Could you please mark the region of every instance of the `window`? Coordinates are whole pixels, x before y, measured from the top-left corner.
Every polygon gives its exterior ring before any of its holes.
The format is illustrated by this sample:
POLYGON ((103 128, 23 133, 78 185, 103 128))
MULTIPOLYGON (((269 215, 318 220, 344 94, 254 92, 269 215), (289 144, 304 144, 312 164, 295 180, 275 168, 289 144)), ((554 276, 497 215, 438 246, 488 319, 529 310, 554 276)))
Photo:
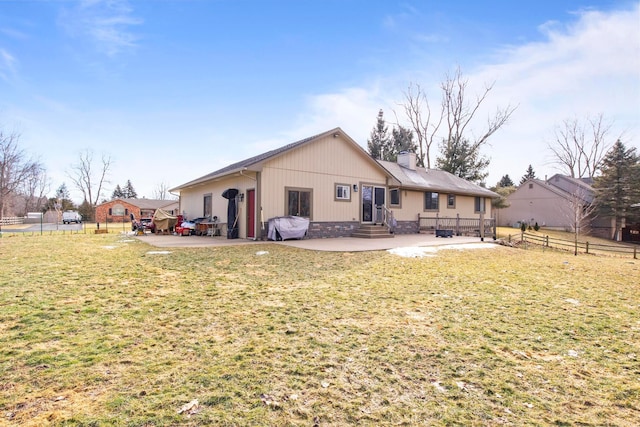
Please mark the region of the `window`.
POLYGON ((485 212, 485 198, 483 197, 475 197, 475 212, 485 212))
POLYGON ((114 204, 109 210, 109 215, 114 216, 124 216, 125 214, 125 209, 123 205, 119 204, 114 204))
POLYGON ((287 215, 299 216, 309 218, 311 218, 312 204, 312 191, 308 189, 285 188, 287 205, 286 210, 287 215))
POLYGON ((335 187, 335 200, 340 201, 350 201, 351 197, 350 186, 346 184, 336 184, 335 187))
POLYGON ((427 210, 437 210, 439 209, 438 205, 439 193, 435 192, 425 192, 425 196, 424 209, 427 210))
POLYGON ((448 194, 447 197, 447 208, 451 208, 451 209, 455 208, 456 204, 456 196, 453 194, 448 194))
POLYGON ((400 190, 398 189, 392 189, 389 191, 390 205, 396 206, 400 206, 400 190))
POLYGON ((203 216, 206 217, 211 217, 212 213, 212 195, 210 192, 209 194, 205 194, 203 198, 203 216))

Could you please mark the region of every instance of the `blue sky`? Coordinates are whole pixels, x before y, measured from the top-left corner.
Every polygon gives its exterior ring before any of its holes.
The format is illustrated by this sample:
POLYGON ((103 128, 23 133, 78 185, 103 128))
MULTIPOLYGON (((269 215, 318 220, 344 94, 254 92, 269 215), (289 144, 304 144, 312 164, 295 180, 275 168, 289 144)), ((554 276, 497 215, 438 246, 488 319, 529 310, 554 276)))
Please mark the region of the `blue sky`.
POLYGON ((480 133, 485 117, 498 106, 519 105, 508 125, 493 137, 483 153, 492 159, 486 184, 493 185, 506 173, 517 182, 531 163, 539 178, 556 173, 547 144, 553 139, 553 127, 570 118, 582 118, 600 113, 613 122, 611 139, 621 135, 628 146, 640 147, 640 3, 636 1, 544 1, 528 2, 498 1, 284 0, 0 0, 0 124, 5 131, 19 131, 22 147, 45 163, 53 192, 64 182, 73 191, 68 173, 82 150, 92 149, 97 157, 106 152, 114 161, 105 196, 130 179, 140 196, 150 197, 161 182, 173 187, 241 159, 339 126, 364 147, 380 107, 388 120, 405 124, 400 104, 410 83, 424 87, 432 105, 440 101, 438 86, 446 74, 459 66, 470 83, 469 96, 479 93, 485 83, 496 83, 473 130, 480 133))

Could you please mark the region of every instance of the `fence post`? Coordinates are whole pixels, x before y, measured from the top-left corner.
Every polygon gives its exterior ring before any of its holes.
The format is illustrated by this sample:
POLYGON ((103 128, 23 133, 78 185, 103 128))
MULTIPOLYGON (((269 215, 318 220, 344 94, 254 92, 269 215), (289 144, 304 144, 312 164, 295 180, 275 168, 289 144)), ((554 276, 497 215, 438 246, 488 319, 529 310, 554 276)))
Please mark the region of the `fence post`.
POLYGON ((460 217, 459 212, 456 217, 456 233, 454 233, 458 236, 460 236, 460 217))
POLYGON ((634 245, 634 250, 633 255, 634 259, 637 259, 637 249, 634 245))
POLYGON ((549 237, 547 234, 545 237, 545 246, 548 247, 549 247, 549 237))
POLYGON ((587 240, 585 245, 586 247, 586 254, 589 254, 589 243, 587 240))
POLYGON ((497 220, 496 218, 492 218, 493 226, 493 240, 497 240, 497 220))

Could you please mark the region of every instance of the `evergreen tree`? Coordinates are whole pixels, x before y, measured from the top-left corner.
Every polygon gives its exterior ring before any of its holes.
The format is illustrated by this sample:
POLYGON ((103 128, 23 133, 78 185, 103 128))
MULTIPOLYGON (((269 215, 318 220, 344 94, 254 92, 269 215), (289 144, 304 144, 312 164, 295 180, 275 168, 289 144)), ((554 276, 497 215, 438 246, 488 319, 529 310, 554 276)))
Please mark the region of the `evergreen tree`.
POLYGON ((82 217, 83 221, 89 222, 94 220, 94 210, 91 204, 85 199, 80 205, 78 208, 78 211, 82 217))
POLYGON ((489 164, 489 159, 480 155, 479 150, 473 148, 467 139, 457 140, 444 141, 441 147, 441 154, 436 160, 436 166, 440 169, 451 173, 461 178, 478 183, 482 182, 489 173, 485 171, 489 164))
POLYGON ((125 197, 124 193, 119 184, 118 184, 114 190, 111 197, 113 199, 121 198, 125 198, 125 197))
POLYGON ((137 197, 137 193, 133 187, 131 181, 127 179, 127 182, 123 190, 124 197, 127 198, 136 199, 137 197))
POLYGON ((62 211, 71 210, 75 210, 75 205, 71 199, 69 191, 64 183, 56 190, 55 197, 49 199, 47 207, 51 210, 54 210, 57 203, 59 208, 62 211))
POLYGON ((397 155, 404 151, 415 153, 417 150, 417 144, 413 141, 414 134, 412 130, 399 125, 398 127, 392 130, 391 149, 390 151, 386 153, 384 160, 393 161, 393 162, 397 161, 397 155))
POLYGON ((510 206, 506 198, 511 194, 516 191, 517 187, 513 186, 503 186, 505 187, 500 186, 490 189, 496 193, 500 196, 492 200, 492 208, 498 209, 502 209, 510 206))
POLYGON ((520 181, 520 185, 521 185, 525 182, 530 179, 534 179, 537 177, 536 176, 531 164, 530 164, 527 169, 526 173, 525 174, 521 179, 520 181))
POLYGON ((368 140, 368 151, 371 156, 376 159, 384 159, 385 155, 389 150, 390 140, 388 133, 388 128, 384 121, 383 110, 380 108, 377 118, 376 124, 371 132, 370 137, 368 140))
POLYGON ((640 201, 640 158, 636 153, 636 148, 626 148, 619 139, 604 157, 601 169, 602 174, 595 179, 593 187, 596 194, 595 199, 599 214, 615 218, 615 231, 614 240, 619 238, 624 219, 631 214, 631 205, 640 201))
POLYGON ((515 185, 507 173, 506 175, 505 175, 501 178, 496 187, 512 187, 515 185))

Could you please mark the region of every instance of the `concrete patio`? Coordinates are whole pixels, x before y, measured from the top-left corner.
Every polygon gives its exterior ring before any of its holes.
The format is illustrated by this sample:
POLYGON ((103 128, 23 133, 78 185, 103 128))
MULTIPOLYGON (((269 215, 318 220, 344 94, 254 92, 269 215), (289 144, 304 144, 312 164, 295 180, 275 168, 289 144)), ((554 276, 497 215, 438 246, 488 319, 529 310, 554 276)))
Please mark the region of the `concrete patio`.
MULTIPOLYGON (((235 239, 228 239, 224 237, 160 235, 147 234, 143 236, 134 236, 140 240, 158 248, 185 247, 220 247, 234 245, 244 245, 271 244, 284 245, 303 249, 321 251, 348 252, 370 251, 385 250, 402 247, 417 247, 455 245, 481 242, 481 239, 477 237, 455 236, 451 238, 441 238, 431 234, 414 234, 396 235, 392 238, 376 239, 368 239, 348 237, 336 238, 279 241, 235 239)), ((487 237, 484 242, 493 242, 492 237, 487 237)))

